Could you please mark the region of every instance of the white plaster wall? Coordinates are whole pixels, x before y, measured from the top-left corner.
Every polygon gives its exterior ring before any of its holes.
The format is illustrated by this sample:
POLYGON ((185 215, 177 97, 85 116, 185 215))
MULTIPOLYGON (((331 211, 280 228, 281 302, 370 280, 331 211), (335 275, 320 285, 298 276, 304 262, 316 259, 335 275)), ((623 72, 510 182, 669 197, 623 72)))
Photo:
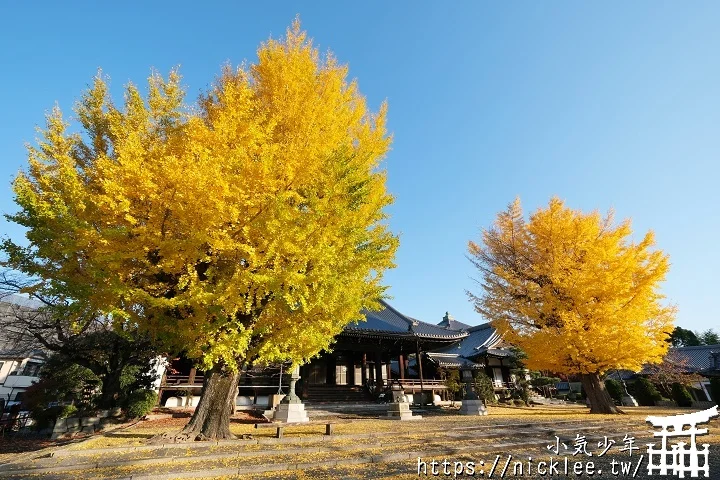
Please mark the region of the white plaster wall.
POLYGON ((11 371, 13 371, 18 362, 12 359, 1 359, 0 357, 0 362, 3 362, 3 364, 0 368, 0 384, 3 384, 11 371))

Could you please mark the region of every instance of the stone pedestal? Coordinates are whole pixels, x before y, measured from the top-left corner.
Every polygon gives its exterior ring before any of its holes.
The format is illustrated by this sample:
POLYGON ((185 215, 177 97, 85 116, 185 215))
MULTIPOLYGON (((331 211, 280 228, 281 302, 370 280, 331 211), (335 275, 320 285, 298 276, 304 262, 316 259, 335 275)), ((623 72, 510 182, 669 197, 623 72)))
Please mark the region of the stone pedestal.
POLYGON ((464 399, 460 408, 459 413, 465 415, 487 415, 487 410, 482 400, 476 399, 464 399))
POLYGON ((623 396, 622 398, 622 402, 621 402, 623 406, 638 406, 638 402, 634 399, 634 397, 627 395, 629 396, 623 396))
POLYGON ((308 422, 309 419, 302 403, 281 403, 276 407, 273 420, 276 421, 291 423, 308 422))
POLYGON ((421 419, 422 417, 418 415, 413 415, 410 410, 410 406, 408 402, 399 402, 395 403, 388 403, 387 417, 394 419, 401 420, 412 420, 421 419))

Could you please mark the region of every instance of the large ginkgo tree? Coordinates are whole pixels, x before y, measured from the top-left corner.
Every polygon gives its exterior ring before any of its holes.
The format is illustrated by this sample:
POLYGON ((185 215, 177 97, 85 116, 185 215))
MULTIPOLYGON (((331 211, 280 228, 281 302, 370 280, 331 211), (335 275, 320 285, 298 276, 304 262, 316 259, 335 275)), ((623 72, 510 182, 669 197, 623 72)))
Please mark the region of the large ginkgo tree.
POLYGON ((586 213, 568 208, 559 198, 552 198, 546 208, 539 208, 525 221, 519 199, 498 215, 493 225, 482 233, 482 242, 469 242, 469 257, 480 273, 481 293, 469 293, 477 311, 490 320, 507 341, 521 348, 527 355, 526 362, 529 368, 579 376, 590 401, 592 413, 618 413, 601 379, 604 374, 615 369, 639 370, 647 363, 659 363, 667 352, 669 336, 673 329, 675 308, 665 303, 660 288, 669 268, 668 255, 654 247, 654 235, 649 231, 638 241, 633 241, 630 221, 615 224, 612 214, 605 217, 596 212, 586 213))
POLYGON ((282 40, 270 40, 260 45, 257 62, 236 68, 226 67, 199 102, 187 105, 178 72, 150 76, 147 94, 132 84, 126 87, 123 106, 113 104, 107 82, 100 74, 75 107, 76 124, 67 122, 57 108, 50 113, 37 145, 29 147, 29 168, 15 178, 14 189, 19 210, 8 218, 27 228, 28 246, 21 246, 6 238, 3 246, 9 266, 37 280, 33 287, 60 290, 75 303, 98 310, 119 324, 135 324, 163 346, 186 352, 206 373, 201 401, 183 433, 187 438, 229 438, 229 415, 237 393, 238 369, 253 362, 289 361, 299 365, 326 348, 347 323, 362 319, 361 309, 375 307, 383 294, 382 275, 392 264, 398 240, 387 228, 384 208, 392 202, 380 164, 391 143, 385 127, 386 105, 371 113, 355 81, 347 80, 348 69, 329 54, 321 56, 296 21, 282 40))

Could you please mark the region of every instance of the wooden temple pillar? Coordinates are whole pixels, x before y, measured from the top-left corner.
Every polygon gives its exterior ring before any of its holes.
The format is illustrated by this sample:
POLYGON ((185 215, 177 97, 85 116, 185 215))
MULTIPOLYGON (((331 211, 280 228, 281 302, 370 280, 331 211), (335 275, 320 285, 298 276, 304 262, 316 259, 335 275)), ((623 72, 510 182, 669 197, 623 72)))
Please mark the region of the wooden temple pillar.
POLYGON ((380 351, 376 351, 374 359, 375 359, 375 383, 377 388, 384 386, 382 371, 382 354, 380 351))
POLYGON ((424 404, 424 397, 423 399, 424 394, 423 373, 421 356, 421 352, 419 342, 418 340, 416 343, 416 361, 417 363, 420 382, 420 400, 419 404, 422 405, 424 404))
POLYGON ((355 362, 356 360, 354 352, 350 358, 350 360, 345 362, 347 369, 347 382, 346 380, 347 385, 356 385, 355 370, 355 362))
POLYGON ((331 385, 336 384, 337 362, 337 358, 333 355, 327 355, 325 360, 326 366, 326 384, 331 385))
POLYGON ((361 362, 361 381, 363 386, 367 385, 367 354, 363 352, 361 362))
POLYGON ((398 357, 399 377, 402 381, 405 377, 405 361, 404 356, 401 352, 398 357))

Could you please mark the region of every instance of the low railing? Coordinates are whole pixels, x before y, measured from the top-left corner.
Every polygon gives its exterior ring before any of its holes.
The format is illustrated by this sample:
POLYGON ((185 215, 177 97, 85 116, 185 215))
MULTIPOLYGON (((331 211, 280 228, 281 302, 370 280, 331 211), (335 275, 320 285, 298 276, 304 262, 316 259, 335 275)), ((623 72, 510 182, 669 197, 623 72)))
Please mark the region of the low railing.
POLYGON ((516 386, 513 382, 509 382, 493 381, 493 387, 496 389, 512 389, 516 388, 516 386))
POLYGON ((16 432, 30 424, 32 420, 29 414, 25 413, 12 417, 8 414, 2 414, 0 411, 0 437, 4 436, 6 432, 7 433, 12 432, 16 432))
POLYGON ((424 379, 421 381, 418 379, 392 379, 390 383, 394 383, 398 382, 403 388, 418 389, 433 389, 437 390, 447 388, 443 380, 429 379, 424 379))
POLYGON ((191 382, 191 375, 166 375, 163 382, 161 386, 187 385, 191 385, 201 387, 204 381, 204 375, 195 375, 193 381, 191 382))
MULTIPOLYGON (((243 375, 239 381, 238 387, 242 389, 247 388, 279 388, 279 376, 249 376, 243 375)), ((185 375, 171 374, 165 376, 164 380, 161 385, 162 387, 185 386, 197 387, 201 388, 204 381, 204 375, 200 374, 195 375, 191 383, 191 375, 185 375)), ((289 384, 289 376, 282 378, 282 387, 287 387, 289 384)))

